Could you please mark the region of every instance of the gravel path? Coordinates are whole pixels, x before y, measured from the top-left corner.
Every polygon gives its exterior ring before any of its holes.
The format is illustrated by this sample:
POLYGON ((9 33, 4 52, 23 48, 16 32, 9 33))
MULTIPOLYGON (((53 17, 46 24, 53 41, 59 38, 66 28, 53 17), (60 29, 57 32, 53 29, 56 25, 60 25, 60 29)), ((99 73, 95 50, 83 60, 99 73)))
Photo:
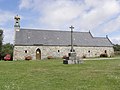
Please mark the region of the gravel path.
POLYGON ((90 58, 86 59, 82 59, 85 60, 107 60, 116 59, 118 58, 90 58))

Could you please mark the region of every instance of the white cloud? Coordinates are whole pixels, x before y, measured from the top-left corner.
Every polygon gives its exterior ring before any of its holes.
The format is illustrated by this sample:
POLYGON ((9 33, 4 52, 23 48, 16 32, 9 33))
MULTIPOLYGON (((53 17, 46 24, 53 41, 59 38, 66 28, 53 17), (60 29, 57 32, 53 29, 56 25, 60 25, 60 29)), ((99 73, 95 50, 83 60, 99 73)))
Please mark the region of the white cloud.
POLYGON ((82 30, 86 30, 90 29, 93 30, 93 29, 98 27, 99 25, 103 23, 107 20, 111 19, 111 17, 112 17, 120 12, 120 8, 119 3, 115 0, 45 0, 47 1, 39 0, 21 0, 20 8, 31 8, 31 7, 40 14, 39 21, 43 23, 52 27, 56 27, 56 26, 60 28, 62 26, 66 24, 70 24, 71 23, 75 25, 80 27, 82 30))
MULTIPOLYGON (((120 1, 118 0, 21 0, 21 2, 19 6, 20 10, 26 8, 24 9, 29 9, 33 10, 33 11, 38 13, 38 22, 46 27, 51 28, 58 28, 60 29, 64 27, 68 28, 71 24, 75 26, 75 28, 79 28, 81 32, 82 31, 86 31, 90 30, 94 33, 101 35, 105 35, 113 32, 119 30, 120 26, 119 27, 120 21, 120 1)), ((113 34, 112 36, 114 36, 113 34)))
POLYGON ((1 12, 0 17, 0 29, 4 30, 3 31, 3 43, 13 43, 13 35, 14 37, 13 32, 14 34, 13 28, 11 28, 12 24, 11 26, 11 22, 13 22, 15 14, 9 11, 6 11, 0 10, 0 14, 1 12))
POLYGON ((4 28, 3 31, 3 43, 13 43, 14 37, 14 30, 13 30, 9 28, 4 28))
POLYGON ((105 12, 107 16, 113 14, 118 13, 120 9, 118 2, 114 1, 116 0, 113 0, 109 1, 111 0, 106 0, 103 6, 104 14, 105 12))
MULTIPOLYGON (((91 30, 95 28, 96 30, 96 28, 107 20, 111 19, 114 15, 118 14, 120 9, 119 5, 115 0, 111 0, 110 2, 110 0, 106 0, 102 1, 102 0, 101 1, 99 0, 100 1, 98 3, 96 2, 92 3, 91 1, 90 7, 92 7, 92 8, 89 12, 85 13, 87 12, 84 13, 82 18, 80 19, 81 23, 80 21, 81 25, 80 23, 82 29, 91 29, 91 30)), ((97 0, 95 0, 93 1, 99 1, 97 0)), ((88 4, 89 6, 89 1, 88 4)), ((92 0, 88 0, 90 1, 92 0)))
POLYGON ((40 21, 44 23, 52 26, 57 26, 55 25, 59 26, 64 25, 66 23, 70 22, 78 17, 79 17, 83 10, 82 11, 82 6, 79 6, 76 2, 76 5, 75 5, 70 2, 66 1, 61 1, 63 2, 59 1, 57 2, 55 2, 52 6, 48 7, 46 7, 44 12, 43 13, 43 17, 40 17, 40 21), (53 7, 54 5, 55 3, 55 7, 53 7), (66 3, 68 4, 63 4, 66 3))
POLYGON ((4 11, 0 10, 0 14, 1 12, 0 17, 0 25, 3 25, 10 21, 12 21, 15 15, 15 14, 8 11, 4 11))
POLYGON ((119 44, 120 46, 120 36, 115 36, 109 39, 111 40, 113 44, 119 44))
POLYGON ((20 9, 25 8, 27 9, 32 8, 32 1, 34 0, 20 0, 20 4, 19 7, 20 9))
POLYGON ((100 28, 103 32, 104 33, 110 33, 116 31, 120 29, 120 16, 117 17, 111 20, 107 23, 103 23, 105 24, 101 27, 100 28))

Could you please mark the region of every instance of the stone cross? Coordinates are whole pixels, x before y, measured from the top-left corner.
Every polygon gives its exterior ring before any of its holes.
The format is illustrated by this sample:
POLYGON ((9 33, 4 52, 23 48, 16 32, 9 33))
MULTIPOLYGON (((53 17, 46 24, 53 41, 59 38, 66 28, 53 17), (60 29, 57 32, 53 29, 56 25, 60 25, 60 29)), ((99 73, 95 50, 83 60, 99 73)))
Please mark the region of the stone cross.
POLYGON ((71 30, 71 52, 75 51, 73 49, 73 31, 74 27, 72 25, 69 27, 71 30))

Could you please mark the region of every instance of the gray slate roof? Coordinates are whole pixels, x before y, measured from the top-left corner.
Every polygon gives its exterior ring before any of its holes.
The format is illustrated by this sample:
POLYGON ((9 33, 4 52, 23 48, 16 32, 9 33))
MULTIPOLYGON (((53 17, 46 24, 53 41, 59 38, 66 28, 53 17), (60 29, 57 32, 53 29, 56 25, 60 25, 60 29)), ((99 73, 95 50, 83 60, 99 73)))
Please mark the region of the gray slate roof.
MULTIPOLYGON (((15 44, 16 45, 64 45, 66 46, 71 45, 71 32, 69 31, 59 31, 47 30, 43 30, 27 29, 21 29, 20 31, 16 31, 15 44)), ((93 37, 90 32, 73 32, 73 41, 74 45, 81 46, 113 46, 110 40, 106 37, 102 38, 104 37, 93 37)))

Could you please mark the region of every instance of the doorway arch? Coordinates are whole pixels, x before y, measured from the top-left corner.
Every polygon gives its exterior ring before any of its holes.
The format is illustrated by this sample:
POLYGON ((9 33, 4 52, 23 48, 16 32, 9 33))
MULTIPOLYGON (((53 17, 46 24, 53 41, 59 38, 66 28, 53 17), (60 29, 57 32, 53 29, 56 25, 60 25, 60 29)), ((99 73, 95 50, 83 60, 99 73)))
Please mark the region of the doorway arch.
POLYGON ((40 60, 41 58, 41 50, 38 48, 36 51, 36 60, 40 60))

